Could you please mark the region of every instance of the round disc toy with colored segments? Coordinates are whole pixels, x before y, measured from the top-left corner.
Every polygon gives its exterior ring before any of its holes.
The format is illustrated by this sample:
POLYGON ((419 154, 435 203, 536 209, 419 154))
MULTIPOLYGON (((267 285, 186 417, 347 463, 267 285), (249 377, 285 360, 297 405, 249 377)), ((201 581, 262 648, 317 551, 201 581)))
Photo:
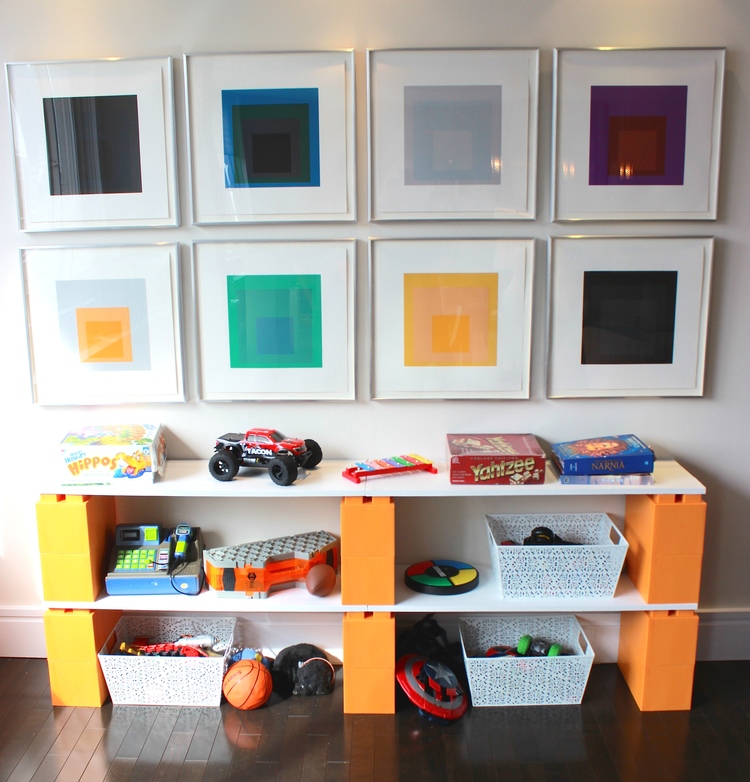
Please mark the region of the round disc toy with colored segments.
POLYGON ((479 582, 479 575, 477 569, 470 565, 460 561, 442 560, 430 560, 414 564, 408 567, 405 573, 405 582, 408 587, 418 592, 435 595, 454 595, 468 592, 476 588, 479 582))

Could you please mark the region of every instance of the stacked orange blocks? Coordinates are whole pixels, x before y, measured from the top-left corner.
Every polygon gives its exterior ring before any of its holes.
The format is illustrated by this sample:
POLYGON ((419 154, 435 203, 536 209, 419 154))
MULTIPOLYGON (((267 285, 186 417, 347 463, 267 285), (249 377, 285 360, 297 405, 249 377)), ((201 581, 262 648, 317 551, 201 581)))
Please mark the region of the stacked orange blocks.
MULTIPOLYGON (((705 527, 706 505, 699 495, 627 496, 625 519, 625 536, 629 544, 626 564, 629 576, 643 598, 649 603, 698 603, 705 527)), ((670 611, 629 612, 622 615, 618 660, 620 668, 640 709, 644 711, 665 710, 687 710, 691 708, 692 690, 698 631, 698 615, 693 611, 670 611)))
MULTIPOLYGON (((345 497, 341 504, 341 579, 342 601, 343 605, 393 605, 395 601, 395 508, 391 498, 345 497)), ((395 712, 395 618, 391 612, 369 612, 346 612, 343 621, 343 642, 345 667, 344 688, 344 713, 390 714, 395 712)))
MULTIPOLYGON (((104 587, 104 578, 115 525, 115 502, 113 497, 90 497, 71 495, 42 495, 36 506, 44 598, 48 601, 95 601, 104 587)), ((44 619, 48 664, 53 705, 70 706, 101 706, 109 694, 98 660, 97 654, 119 618, 121 612, 60 609, 47 609, 44 619)))

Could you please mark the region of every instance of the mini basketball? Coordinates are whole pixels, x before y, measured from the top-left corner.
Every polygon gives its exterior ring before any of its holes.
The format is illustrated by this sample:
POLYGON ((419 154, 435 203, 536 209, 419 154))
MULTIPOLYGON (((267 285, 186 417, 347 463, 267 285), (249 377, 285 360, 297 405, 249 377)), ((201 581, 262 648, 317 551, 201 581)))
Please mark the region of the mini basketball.
POLYGON ((325 564, 316 564, 308 572, 305 578, 305 584, 307 589, 310 594, 321 597, 329 594, 334 589, 336 582, 336 571, 332 566, 325 564))
POLYGON ((271 673, 262 663, 254 659, 243 659, 231 666, 224 677, 222 688, 226 700, 233 706, 239 709, 246 710, 256 709, 266 703, 270 696, 273 688, 271 673))

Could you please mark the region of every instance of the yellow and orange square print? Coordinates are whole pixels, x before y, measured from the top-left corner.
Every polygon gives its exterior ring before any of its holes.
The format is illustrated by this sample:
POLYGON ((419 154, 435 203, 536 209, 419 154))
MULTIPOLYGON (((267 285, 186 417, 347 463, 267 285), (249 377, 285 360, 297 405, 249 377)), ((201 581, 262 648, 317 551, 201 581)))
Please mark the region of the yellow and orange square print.
POLYGON ((497 366, 498 273, 404 273, 404 366, 497 366))

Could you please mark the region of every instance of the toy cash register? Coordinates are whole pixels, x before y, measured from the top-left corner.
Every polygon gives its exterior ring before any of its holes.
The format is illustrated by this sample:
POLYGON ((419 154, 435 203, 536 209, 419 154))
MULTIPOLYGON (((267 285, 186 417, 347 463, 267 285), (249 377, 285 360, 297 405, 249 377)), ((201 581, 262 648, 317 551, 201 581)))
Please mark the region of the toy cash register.
POLYGON ((203 580, 202 561, 203 541, 200 529, 182 523, 173 530, 164 530, 159 524, 139 525, 119 524, 115 530, 115 544, 111 553, 108 573, 105 579, 107 593, 111 595, 154 595, 179 593, 193 595, 200 593, 203 580))

